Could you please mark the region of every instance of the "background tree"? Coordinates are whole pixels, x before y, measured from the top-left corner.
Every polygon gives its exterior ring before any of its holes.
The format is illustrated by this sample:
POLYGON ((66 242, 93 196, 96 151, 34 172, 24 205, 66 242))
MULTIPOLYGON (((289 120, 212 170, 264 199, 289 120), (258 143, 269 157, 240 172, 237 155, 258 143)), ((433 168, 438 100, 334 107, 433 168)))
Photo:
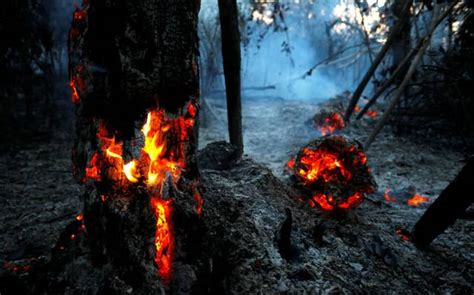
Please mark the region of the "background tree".
POLYGON ((237 3, 236 0, 219 0, 219 9, 221 29, 223 63, 225 79, 227 103, 229 136, 230 143, 237 147, 240 155, 243 153, 242 116, 241 111, 241 65, 240 38, 237 3))

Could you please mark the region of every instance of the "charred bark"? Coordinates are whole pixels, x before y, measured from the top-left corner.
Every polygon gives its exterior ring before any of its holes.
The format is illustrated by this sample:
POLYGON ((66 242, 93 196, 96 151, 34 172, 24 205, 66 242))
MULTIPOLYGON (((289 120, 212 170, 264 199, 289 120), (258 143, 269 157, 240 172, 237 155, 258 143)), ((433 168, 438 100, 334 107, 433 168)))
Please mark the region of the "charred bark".
POLYGON ((456 178, 449 184, 435 201, 426 211, 416 224, 412 235, 412 239, 416 246, 420 248, 426 248, 436 237, 442 233, 458 219, 464 215, 467 209, 474 201, 474 195, 470 193, 473 179, 474 179, 474 158, 470 158, 456 178))
POLYGON ((229 135, 230 143, 238 148, 240 156, 243 152, 242 120, 241 109, 241 61, 240 38, 237 3, 236 0, 218 0, 221 27, 222 43, 222 52, 226 89, 229 135))
POLYGON ((84 197, 84 222, 93 265, 99 268, 111 270, 113 274, 105 289, 126 286, 145 292, 155 292, 160 289, 168 289, 174 292, 189 292, 200 288, 198 281, 204 274, 205 256, 196 254, 202 250, 205 229, 200 217, 201 203, 199 188, 199 176, 195 158, 197 139, 197 113, 199 91, 197 19, 200 1, 172 0, 157 1, 153 0, 128 1, 116 0, 97 1, 91 0, 76 10, 69 36, 69 76, 77 114, 76 137, 73 153, 74 172, 77 180, 86 184, 87 191, 84 197))

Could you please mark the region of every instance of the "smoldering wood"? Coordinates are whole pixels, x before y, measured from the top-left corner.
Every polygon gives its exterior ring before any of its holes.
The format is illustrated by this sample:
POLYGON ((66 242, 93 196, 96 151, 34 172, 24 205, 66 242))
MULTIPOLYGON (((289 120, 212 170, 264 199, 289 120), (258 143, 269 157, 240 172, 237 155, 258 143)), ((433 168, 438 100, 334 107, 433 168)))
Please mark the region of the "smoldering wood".
POLYGON ((412 235, 412 239, 416 246, 423 249, 427 248, 434 239, 441 234, 458 219, 464 216, 468 208, 474 201, 474 193, 469 193, 472 189, 472 182, 474 178, 474 157, 471 157, 454 180, 450 183, 429 208, 425 212, 418 222, 415 225, 412 235))
POLYGON ((223 64, 224 69, 227 103, 228 121, 229 135, 230 143, 236 145, 241 155, 243 151, 242 118, 241 111, 241 63, 240 36, 238 18, 237 0, 218 0, 221 29, 223 64))

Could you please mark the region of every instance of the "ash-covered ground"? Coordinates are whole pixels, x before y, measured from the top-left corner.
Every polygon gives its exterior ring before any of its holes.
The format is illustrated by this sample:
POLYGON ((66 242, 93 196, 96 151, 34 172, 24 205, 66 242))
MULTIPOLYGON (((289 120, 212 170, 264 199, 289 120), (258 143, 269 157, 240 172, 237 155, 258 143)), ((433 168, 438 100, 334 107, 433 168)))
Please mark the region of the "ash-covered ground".
MULTIPOLYGON (((333 216, 295 200, 298 193, 288 186, 284 168, 286 161, 310 140, 320 135, 309 122, 319 107, 315 103, 258 98, 243 100, 243 111, 246 157, 229 170, 202 169, 203 182, 206 189, 203 219, 208 217, 211 234, 219 242, 215 249, 228 249, 220 253, 222 276, 219 280, 221 287, 233 293, 309 293, 321 291, 329 293, 371 293, 440 293, 473 294, 474 268, 473 221, 464 219, 459 221, 443 235, 437 238, 428 252, 420 251, 396 233, 397 229, 410 230, 430 203, 423 204, 419 207, 407 206, 406 201, 414 191, 434 199, 455 176, 462 166, 463 154, 456 139, 443 136, 434 136, 424 132, 409 137, 395 136, 390 128, 384 129, 366 155, 380 189, 358 208, 343 216, 333 216), (295 256, 289 260, 282 258, 276 241, 280 227, 286 218, 285 208, 292 210, 292 244, 295 256), (398 202, 386 202, 382 196, 390 188, 398 202)), ((37 140, 2 147, 0 157, 0 261, 4 267, 0 271, 0 277, 11 270, 11 266, 23 262, 47 260, 56 241, 66 225, 81 211, 81 188, 72 180, 70 154, 72 143, 71 132, 64 132, 47 141, 37 140)), ((200 131, 200 146, 204 147, 207 143, 226 138, 225 100, 207 99, 215 118, 200 131)), ((343 133, 362 142, 374 126, 374 119, 367 118, 350 126, 343 133)))
MULTIPOLYGON (((318 110, 319 105, 301 101, 248 99, 243 102, 245 151, 248 157, 269 168, 268 171, 258 169, 252 160, 223 173, 206 173, 213 182, 205 187, 219 187, 220 192, 234 192, 221 199, 218 192, 209 194, 211 206, 220 202, 231 209, 231 216, 237 211, 250 212, 251 216, 241 216, 230 222, 224 218, 220 221, 229 230, 242 227, 247 228, 243 236, 234 236, 250 244, 247 248, 238 243, 222 239, 230 244, 231 251, 251 252, 248 259, 235 258, 238 262, 230 283, 239 292, 286 292, 299 294, 316 292, 331 293, 441 293, 472 294, 474 277, 473 266, 474 260, 474 223, 470 220, 460 220, 443 235, 435 240, 430 251, 424 252, 417 249, 411 242, 405 241, 397 231, 409 232, 428 206, 456 175, 463 165, 463 157, 458 138, 441 136, 432 130, 421 129, 408 137, 396 136, 392 127, 387 126, 367 153, 368 161, 380 190, 367 198, 361 207, 342 217, 329 215, 306 205, 295 205, 295 201, 286 202, 287 196, 295 193, 286 191, 285 164, 300 148, 320 134, 312 125, 312 118, 318 110), (293 219, 293 241, 298 253, 291 262, 281 258, 275 239, 278 235, 278 229, 286 218, 285 208, 291 208, 293 219), (417 207, 409 206, 406 201, 416 193, 429 197, 430 201, 417 207), (387 202, 383 196, 388 189, 390 197, 396 201, 387 202), (278 177, 278 181, 271 176, 271 172, 278 177)), ((208 100, 218 123, 202 131, 201 145, 226 137, 225 104, 222 100, 208 100)), ((341 133, 363 142, 372 130, 376 121, 369 117, 354 123, 341 133)))

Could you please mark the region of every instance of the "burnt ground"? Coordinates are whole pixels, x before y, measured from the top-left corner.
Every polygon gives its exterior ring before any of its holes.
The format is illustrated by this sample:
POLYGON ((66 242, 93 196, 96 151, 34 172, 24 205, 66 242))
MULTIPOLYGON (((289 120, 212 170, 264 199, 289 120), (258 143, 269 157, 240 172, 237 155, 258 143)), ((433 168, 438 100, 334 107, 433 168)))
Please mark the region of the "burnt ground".
MULTIPOLYGON (((344 215, 334 216, 309 207, 293 199, 299 194, 286 185, 283 165, 297 149, 319 134, 307 123, 317 109, 316 104, 294 101, 255 99, 245 99, 244 104, 244 118, 246 157, 233 168, 222 171, 203 169, 203 181, 206 188, 204 218, 209 218, 211 233, 220 243, 217 248, 227 250, 219 252, 215 267, 221 271, 220 287, 239 293, 267 293, 282 292, 297 293, 323 291, 330 293, 334 292, 423 293, 429 292, 472 294, 474 257, 473 220, 460 220, 434 242, 430 250, 425 252, 419 250, 396 234, 398 228, 410 230, 429 204, 411 208, 403 201, 415 190, 433 200, 461 168, 463 155, 454 139, 422 133, 417 136, 404 137, 395 135, 389 128, 382 133, 368 152, 369 162, 380 189, 357 209, 344 215), (283 259, 277 244, 278 229, 286 218, 285 208, 290 208, 293 216, 292 249, 290 260, 283 259), (398 199, 398 203, 388 203, 383 200, 383 193, 389 187, 398 199)), ((9 263, 42 259, 46 260, 64 227, 74 219, 81 209, 80 199, 81 189, 73 180, 71 175, 70 150, 73 141, 69 131, 54 136, 50 141, 28 139, 10 146, 2 146, 0 158, 0 260, 4 267, 0 273, 8 271, 9 263)), ((225 106, 221 100, 208 100, 216 117, 209 127, 201 129, 200 145, 225 138, 225 106)), ((373 120, 365 119, 343 132, 362 142, 373 125, 373 120)))

